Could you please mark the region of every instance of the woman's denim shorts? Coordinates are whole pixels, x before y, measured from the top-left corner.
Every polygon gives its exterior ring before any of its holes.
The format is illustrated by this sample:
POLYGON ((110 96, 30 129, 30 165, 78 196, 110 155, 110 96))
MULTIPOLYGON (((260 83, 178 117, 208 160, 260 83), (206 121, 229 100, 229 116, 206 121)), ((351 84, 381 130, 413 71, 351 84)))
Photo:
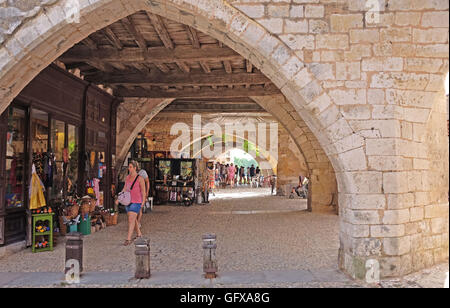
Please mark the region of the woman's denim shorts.
POLYGON ((141 205, 140 203, 131 203, 130 205, 126 206, 126 209, 127 213, 130 212, 134 212, 138 214, 140 213, 141 205))

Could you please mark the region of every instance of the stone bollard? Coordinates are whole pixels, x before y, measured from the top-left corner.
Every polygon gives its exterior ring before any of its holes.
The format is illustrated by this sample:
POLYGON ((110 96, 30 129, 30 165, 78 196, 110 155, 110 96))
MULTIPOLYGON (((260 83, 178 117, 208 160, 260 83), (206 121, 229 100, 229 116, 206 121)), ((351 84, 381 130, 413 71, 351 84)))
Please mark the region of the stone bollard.
MULTIPOLYGON (((65 264, 67 264, 69 260, 75 260, 79 263, 79 268, 80 274, 83 270, 83 237, 82 233, 76 232, 71 232, 66 235, 66 249, 65 264)), ((65 269, 65 273, 71 269, 66 266, 65 269)))
POLYGON ((141 237, 136 240, 135 243, 136 266, 135 277, 137 279, 149 279, 151 275, 150 268, 150 248, 149 241, 146 239, 141 237))
POLYGON ((206 279, 213 279, 217 277, 218 265, 217 266, 216 251, 217 246, 216 243, 216 235, 212 234, 207 234, 202 237, 203 241, 203 249, 204 253, 203 262, 203 267, 206 279))

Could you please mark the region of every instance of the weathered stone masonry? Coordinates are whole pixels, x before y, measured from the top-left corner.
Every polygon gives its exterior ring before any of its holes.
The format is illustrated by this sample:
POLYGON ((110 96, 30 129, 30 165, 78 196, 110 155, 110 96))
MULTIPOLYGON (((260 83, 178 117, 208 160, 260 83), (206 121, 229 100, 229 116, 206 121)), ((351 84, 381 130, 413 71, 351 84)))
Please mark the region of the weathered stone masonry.
POLYGON ((302 144, 312 144, 315 151, 305 157, 310 170, 326 170, 330 161, 335 172, 338 185, 341 226, 340 267, 354 277, 365 278, 365 261, 372 259, 380 261, 382 277, 402 275, 448 259, 448 141, 446 130, 443 84, 448 68, 448 0, 379 0, 379 14, 367 13, 366 0, 243 0, 239 1, 205 0, 128 1, 124 0, 80 0, 81 19, 79 24, 66 24, 64 0, 56 1, 3 1, 0 5, 0 111, 4 110, 11 101, 36 74, 66 50, 91 33, 138 10, 148 10, 191 26, 223 42, 248 59, 280 88, 286 99, 280 105, 268 100, 265 106, 284 126, 302 151, 302 144))

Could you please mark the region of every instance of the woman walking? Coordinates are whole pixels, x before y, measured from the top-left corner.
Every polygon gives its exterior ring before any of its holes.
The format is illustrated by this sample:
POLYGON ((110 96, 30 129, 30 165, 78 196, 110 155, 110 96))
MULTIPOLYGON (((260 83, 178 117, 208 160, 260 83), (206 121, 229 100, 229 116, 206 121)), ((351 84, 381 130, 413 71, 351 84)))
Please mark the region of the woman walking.
POLYGON ((141 237, 142 235, 137 219, 141 209, 145 204, 146 188, 144 179, 140 176, 138 174, 139 167, 137 162, 133 160, 129 164, 128 168, 129 174, 126 179, 125 184, 123 191, 130 190, 131 198, 131 202, 126 208, 127 213, 128 217, 128 233, 127 238, 124 243, 125 246, 131 245, 133 232, 135 229, 137 237, 141 237))
POLYGON ((225 171, 225 179, 226 185, 229 185, 230 184, 229 177, 229 171, 230 167, 229 164, 226 164, 225 169, 224 167, 225 171))
POLYGON ((234 186, 234 182, 235 174, 236 170, 234 165, 233 164, 232 162, 230 166, 228 169, 228 178, 230 182, 231 188, 235 187, 234 186))

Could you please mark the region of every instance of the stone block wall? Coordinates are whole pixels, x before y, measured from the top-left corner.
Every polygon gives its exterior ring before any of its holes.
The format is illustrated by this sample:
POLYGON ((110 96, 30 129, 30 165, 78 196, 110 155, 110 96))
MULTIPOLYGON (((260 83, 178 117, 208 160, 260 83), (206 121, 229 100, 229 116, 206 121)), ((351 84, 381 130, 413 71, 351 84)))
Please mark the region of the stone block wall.
POLYGON ((366 1, 301 1, 236 1, 230 3, 258 22, 270 32, 279 37, 306 65, 325 90, 336 108, 331 108, 328 98, 312 102, 310 109, 325 121, 339 113, 346 121, 337 121, 329 128, 333 139, 340 139, 335 150, 327 151, 338 175, 342 221, 341 238, 341 267, 346 269, 355 277, 364 278, 366 260, 372 258, 380 261, 382 276, 398 276, 417 270, 448 258, 448 139, 444 131, 446 127, 444 109, 443 79, 448 70, 448 1, 378 1, 379 12, 370 13, 366 1))

